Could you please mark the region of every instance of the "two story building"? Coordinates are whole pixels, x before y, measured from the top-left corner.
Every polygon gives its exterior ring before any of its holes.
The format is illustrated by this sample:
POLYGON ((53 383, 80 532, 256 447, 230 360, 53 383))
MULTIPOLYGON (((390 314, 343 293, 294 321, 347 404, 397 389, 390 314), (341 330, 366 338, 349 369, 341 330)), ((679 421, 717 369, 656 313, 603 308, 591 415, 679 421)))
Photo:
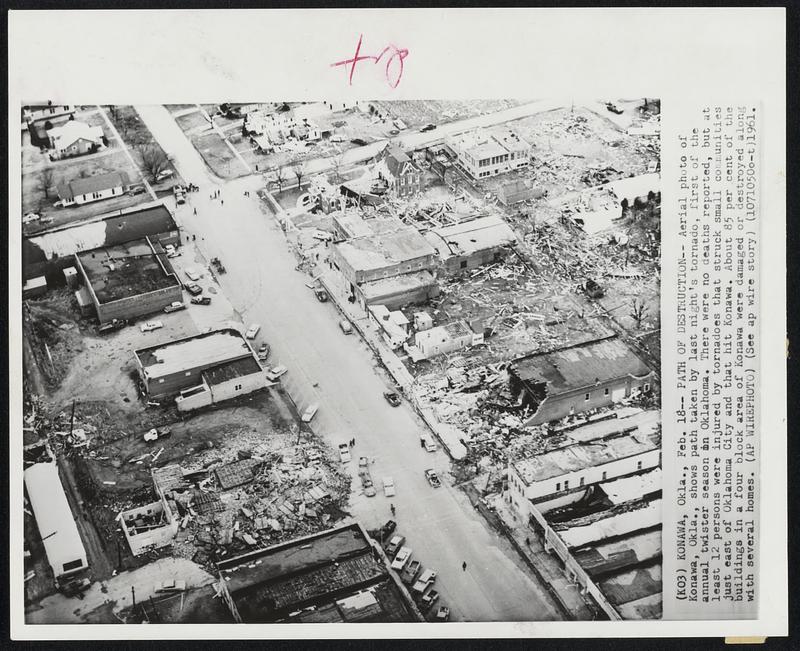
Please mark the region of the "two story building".
POLYGON ((389 183, 390 190, 394 192, 399 198, 406 198, 420 191, 422 172, 405 152, 396 146, 390 144, 386 146, 378 156, 377 173, 389 183))

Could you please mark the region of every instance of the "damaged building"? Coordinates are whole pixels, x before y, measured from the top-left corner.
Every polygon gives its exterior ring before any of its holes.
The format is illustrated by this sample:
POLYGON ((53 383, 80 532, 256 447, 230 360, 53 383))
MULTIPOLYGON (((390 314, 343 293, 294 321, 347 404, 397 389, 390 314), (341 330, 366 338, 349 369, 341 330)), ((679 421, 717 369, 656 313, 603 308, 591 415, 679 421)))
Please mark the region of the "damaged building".
POLYGON ((135 351, 134 356, 140 380, 149 399, 160 398, 180 393, 177 401, 179 409, 187 410, 246 394, 268 386, 268 381, 251 348, 241 334, 236 329, 226 328, 156 345, 135 351))
POLYGON ((157 312, 174 302, 182 301, 182 286, 173 269, 162 245, 146 237, 121 244, 95 249, 75 255, 76 267, 83 279, 85 290, 101 325, 116 319, 131 319, 157 312))
POLYGON ((171 545, 179 527, 177 505, 167 494, 159 479, 159 473, 163 473, 164 469, 152 469, 152 474, 154 486, 159 499, 151 503, 121 512, 119 518, 122 530, 132 552, 136 556, 152 549, 157 549, 171 545))
POLYGON ((431 229, 425 233, 425 238, 436 251, 446 271, 452 273, 471 269, 500 260, 510 247, 517 243, 516 235, 509 225, 498 215, 490 215, 448 226, 431 229))
POLYGON ((510 389, 523 406, 529 406, 535 411, 525 425, 538 425, 613 404, 631 396, 635 391, 650 392, 653 372, 621 339, 613 335, 606 338, 517 359, 509 367, 510 389))
POLYGON ((404 586, 388 567, 384 556, 373 544, 359 523, 353 523, 249 553, 217 563, 220 579, 219 586, 224 600, 237 623, 260 623, 283 622, 302 623, 369 622, 405 622, 422 621, 421 616, 404 586))
POLYGON ((662 533, 661 494, 661 429, 652 423, 661 417, 657 412, 642 412, 636 416, 586 425, 569 433, 572 443, 548 452, 515 458, 509 462, 507 499, 533 530, 543 537, 545 550, 559 557, 569 578, 579 586, 583 594, 590 596, 609 619, 653 619, 661 617, 661 537, 662 533))
POLYGON ((368 305, 381 304, 392 309, 411 303, 420 303, 438 294, 438 286, 433 271, 435 264, 435 250, 417 230, 396 218, 359 219, 358 215, 351 212, 347 216, 334 218, 337 232, 359 233, 332 246, 331 262, 342 274, 349 284, 351 297, 365 309, 368 305))

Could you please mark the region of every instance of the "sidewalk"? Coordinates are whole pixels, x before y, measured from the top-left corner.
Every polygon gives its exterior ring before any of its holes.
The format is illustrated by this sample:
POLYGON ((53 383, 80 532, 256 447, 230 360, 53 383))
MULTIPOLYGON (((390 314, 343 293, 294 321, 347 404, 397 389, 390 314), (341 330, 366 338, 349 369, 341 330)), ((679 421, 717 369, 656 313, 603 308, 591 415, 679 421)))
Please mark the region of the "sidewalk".
POLYGON ((502 531, 544 584, 548 586, 551 593, 559 602, 570 618, 579 621, 591 621, 596 619, 595 612, 590 606, 591 599, 582 595, 579 586, 568 579, 557 557, 545 551, 541 538, 534 530, 521 521, 520 516, 513 514, 509 505, 502 499, 502 495, 494 494, 486 499, 500 520, 502 531))

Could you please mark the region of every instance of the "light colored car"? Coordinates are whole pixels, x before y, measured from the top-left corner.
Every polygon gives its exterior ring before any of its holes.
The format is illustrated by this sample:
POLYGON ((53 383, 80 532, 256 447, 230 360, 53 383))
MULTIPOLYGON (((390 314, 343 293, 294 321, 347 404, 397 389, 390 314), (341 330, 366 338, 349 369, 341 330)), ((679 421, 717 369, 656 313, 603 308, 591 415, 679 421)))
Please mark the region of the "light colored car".
POLYGON ((271 368, 266 374, 267 378, 271 381, 275 381, 276 380, 286 373, 288 369, 282 365, 278 365, 271 368))
POLYGON ((412 553, 412 548, 405 546, 400 548, 391 564, 391 568, 397 571, 402 571, 407 562, 410 560, 412 553))
POLYGON ((199 272, 194 268, 187 268, 184 272, 187 277, 192 281, 198 281, 201 277, 199 272))
POLYGON ((386 552, 389 557, 394 557, 398 550, 404 545, 405 541, 405 537, 401 535, 394 535, 388 543, 386 547, 386 552))
POLYGON ((319 408, 318 402, 313 404, 309 405, 303 413, 301 417, 302 422, 308 423, 313 419, 319 408))
POLYGON ((392 477, 384 477, 382 480, 385 496, 390 497, 395 495, 395 488, 394 483, 392 477))
POLYGON ((340 443, 338 446, 338 450, 340 457, 341 463, 347 463, 351 461, 351 457, 348 443, 340 443))
POLYGON ((435 452, 438 448, 437 444, 433 442, 431 438, 426 436, 424 439, 424 447, 427 452, 435 452))
POLYGON ((170 169, 166 169, 159 172, 156 176, 156 181, 161 181, 168 178, 172 177, 174 175, 174 171, 170 169))
POLYGON ((353 331, 352 325, 349 320, 344 319, 339 321, 339 326, 342 331, 345 335, 350 335, 353 331))
POLYGON ((155 330, 163 327, 163 323, 160 321, 152 321, 144 323, 140 326, 141 332, 146 332, 155 330))
POLYGON ((185 304, 179 301, 174 301, 169 305, 164 308, 164 313, 169 313, 181 310, 186 308, 185 304))
POLYGON ((249 340, 255 339, 257 335, 261 328, 260 324, 251 324, 245 333, 245 337, 249 340))

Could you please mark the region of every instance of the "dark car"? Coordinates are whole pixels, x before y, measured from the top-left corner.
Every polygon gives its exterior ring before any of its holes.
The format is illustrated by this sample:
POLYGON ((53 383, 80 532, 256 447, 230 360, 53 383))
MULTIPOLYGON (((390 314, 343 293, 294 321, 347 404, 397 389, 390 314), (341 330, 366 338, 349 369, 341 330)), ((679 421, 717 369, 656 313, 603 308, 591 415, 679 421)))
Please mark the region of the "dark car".
POLYGON ((398 407, 401 403, 400 398, 397 393, 391 392, 384 392, 384 396, 387 401, 390 405, 394 407, 398 407))
POLYGON ((185 286, 186 291, 192 295, 192 296, 196 296, 202 293, 202 288, 194 282, 185 286))
POLYGON ((351 143, 360 146, 365 146, 369 143, 363 139, 359 138, 353 138, 355 139, 351 139, 351 143))
POLYGON ((322 288, 317 288, 315 291, 315 295, 318 301, 323 302, 327 302, 329 297, 327 291, 322 288))
POLYGON ((427 132, 435 129, 437 125, 432 124, 428 124, 426 125, 419 130, 422 132, 427 132))
POLYGON ((128 325, 128 321, 124 319, 113 319, 110 322, 100 325, 97 329, 98 334, 105 334, 114 331, 118 330, 128 325))
POLYGON ((145 187, 141 185, 137 186, 135 186, 130 188, 128 192, 129 196, 133 196, 145 193, 146 191, 145 187))
POLYGON ((388 520, 381 528, 379 531, 379 536, 380 540, 385 541, 389 540, 390 536, 393 534, 396 529, 396 522, 392 520, 388 520))
POLYGON ((190 299, 190 303, 198 305, 209 305, 211 302, 211 298, 204 296, 195 296, 190 299))
POLYGON ((606 105, 607 110, 613 113, 618 114, 622 114, 623 110, 621 109, 615 104, 611 102, 607 102, 606 105))

